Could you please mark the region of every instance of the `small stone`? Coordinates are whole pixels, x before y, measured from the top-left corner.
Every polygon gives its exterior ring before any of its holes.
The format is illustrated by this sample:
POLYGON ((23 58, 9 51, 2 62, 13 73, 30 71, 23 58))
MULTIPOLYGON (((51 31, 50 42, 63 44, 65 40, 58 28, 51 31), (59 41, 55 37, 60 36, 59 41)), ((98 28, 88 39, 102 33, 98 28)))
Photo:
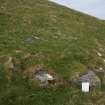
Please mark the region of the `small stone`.
POLYGON ((105 58, 103 61, 105 62, 105 58))
POLYGON ((23 51, 19 50, 16 50, 13 52, 17 53, 21 53, 23 51))
POLYGON ((39 37, 35 36, 33 37, 36 39, 41 39, 39 37))
POLYGON ((11 69, 11 71, 14 67, 12 60, 14 58, 11 57, 10 56, 5 64, 6 69, 11 69))
POLYGON ((32 56, 30 55, 32 54, 28 53, 26 54, 21 58, 26 59, 27 57, 27 59, 32 56))
POLYGON ((20 60, 18 60, 12 57, 9 57, 8 61, 5 63, 5 68, 8 70, 10 70, 14 72, 15 71, 16 72, 21 70, 22 68, 20 60))
POLYGON ((100 67, 99 70, 102 71, 103 69, 104 68, 100 67))
POLYGON ((102 57, 102 54, 99 52, 97 52, 97 55, 100 57, 102 57))
POLYGON ((104 52, 104 48, 100 47, 99 50, 99 51, 104 52))
POLYGON ((28 43, 33 43, 34 41, 35 40, 31 37, 29 37, 25 39, 25 42, 28 43))

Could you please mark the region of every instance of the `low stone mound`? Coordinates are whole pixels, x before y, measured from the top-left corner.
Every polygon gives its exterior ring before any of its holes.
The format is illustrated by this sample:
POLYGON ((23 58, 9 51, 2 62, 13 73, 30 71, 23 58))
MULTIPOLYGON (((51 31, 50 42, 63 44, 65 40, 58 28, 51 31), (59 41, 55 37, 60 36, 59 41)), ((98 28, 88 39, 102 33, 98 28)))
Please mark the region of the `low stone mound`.
POLYGON ((72 79, 72 83, 77 84, 75 85, 81 86, 82 82, 89 82, 90 86, 91 87, 95 87, 100 88, 101 86, 101 81, 99 77, 92 71, 88 71, 88 72, 81 76, 77 78, 72 79))
POLYGON ((39 69, 41 70, 37 70, 35 73, 35 78, 40 81, 40 85, 44 86, 49 85, 55 85, 56 83, 56 77, 54 76, 55 75, 50 73, 46 70, 45 70, 39 69))

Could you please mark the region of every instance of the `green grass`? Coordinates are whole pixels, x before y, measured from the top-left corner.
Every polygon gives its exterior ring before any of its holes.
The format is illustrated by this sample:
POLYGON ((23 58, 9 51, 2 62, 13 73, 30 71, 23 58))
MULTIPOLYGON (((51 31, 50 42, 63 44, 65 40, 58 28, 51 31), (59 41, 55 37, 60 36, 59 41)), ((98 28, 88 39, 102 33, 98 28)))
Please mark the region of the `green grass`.
POLYGON ((0 73, 0 76, 2 76, 2 81, 0 77, 0 80, 2 84, 0 88, 0 104, 3 105, 91 105, 89 104, 98 105, 96 104, 102 105, 104 101, 105 96, 100 92, 102 91, 97 90, 93 90, 89 93, 83 94, 85 93, 79 92, 81 91, 77 88, 73 86, 67 85, 69 86, 64 85, 66 86, 62 85, 54 88, 45 88, 39 87, 32 83, 28 78, 24 78, 20 75, 21 76, 17 75, 19 76, 16 75, 12 77, 11 81, 6 80, 6 77, 4 77, 3 73, 0 73))
MULTIPOLYGON (((101 48, 105 49, 105 22, 89 16, 64 7, 57 5, 46 0, 0 0, 0 63, 2 70, 4 69, 3 65, 7 60, 9 56, 19 57, 21 58, 29 53, 34 55, 38 54, 34 58, 30 58, 24 61, 25 68, 30 68, 31 66, 36 64, 43 65, 47 68, 52 70, 60 76, 70 78, 87 70, 87 66, 94 67, 101 66, 105 69, 103 60, 105 57, 105 51, 100 51, 104 56, 101 58, 97 56, 97 52, 101 48), (20 50, 22 53, 16 53, 16 50, 20 50), (32 42, 27 41, 28 38, 32 40, 32 42), (33 38, 37 36, 40 39, 33 38)), ((2 73, 1 75, 2 79, 0 81, 0 105, 91 105, 88 103, 93 103, 93 105, 97 104, 102 105, 102 101, 105 105, 105 102, 101 99, 99 104, 96 96, 92 96, 91 94, 95 93, 95 92, 87 94, 87 95, 80 93, 78 89, 74 87, 70 86, 65 86, 57 87, 53 89, 43 89, 36 86, 32 86, 31 82, 29 80, 25 80, 18 76, 14 77, 13 81, 9 81, 4 78, 5 74, 4 72, 4 77, 2 73), (33 97, 29 97, 32 93, 33 97)), ((97 94, 100 91, 96 92, 97 94)))

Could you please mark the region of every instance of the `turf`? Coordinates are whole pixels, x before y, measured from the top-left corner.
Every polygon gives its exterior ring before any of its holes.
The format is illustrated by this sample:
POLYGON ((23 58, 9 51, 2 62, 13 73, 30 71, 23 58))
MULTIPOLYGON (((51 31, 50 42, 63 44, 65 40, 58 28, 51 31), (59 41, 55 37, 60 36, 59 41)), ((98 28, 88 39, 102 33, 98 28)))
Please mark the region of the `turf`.
MULTIPOLYGON (((9 56, 14 56, 20 58, 30 53, 31 54, 36 55, 35 58, 31 58, 25 61, 24 60, 24 64, 27 68, 33 65, 43 65, 48 68, 52 70, 60 76, 66 78, 70 78, 87 70, 88 66, 93 68, 102 66, 105 69, 103 60, 105 56, 105 27, 105 21, 99 20, 95 18, 75 11, 53 3, 46 0, 6 0, 0 0, 0 64, 1 72, 4 68, 3 66, 9 56), (99 57, 96 52, 101 52, 103 56, 99 57), (16 51, 21 51, 21 53, 16 54, 16 51)), ((3 105, 91 105, 92 102, 95 105, 100 105, 105 104, 103 99, 105 96, 98 101, 100 91, 96 92, 90 93, 86 95, 81 93, 77 88, 70 86, 66 86, 56 87, 53 91, 49 89, 43 89, 33 85, 29 79, 25 79, 21 76, 14 77, 12 81, 6 80, 5 76, 2 72, 1 77, 0 84, 4 84, 0 86, 1 89, 0 94, 0 104, 3 105)), ((104 83, 103 86, 104 88, 104 83)))

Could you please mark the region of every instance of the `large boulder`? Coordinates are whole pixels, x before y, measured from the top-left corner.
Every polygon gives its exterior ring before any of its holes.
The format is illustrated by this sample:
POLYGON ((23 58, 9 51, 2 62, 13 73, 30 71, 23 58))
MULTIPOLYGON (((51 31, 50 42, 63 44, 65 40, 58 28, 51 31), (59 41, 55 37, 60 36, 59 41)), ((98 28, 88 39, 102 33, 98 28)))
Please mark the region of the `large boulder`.
POLYGON ((72 81, 72 83, 77 84, 75 85, 81 86, 82 82, 89 82, 90 86, 91 87, 95 87, 100 88, 101 86, 101 81, 99 77, 92 71, 88 71, 88 72, 81 76, 77 78, 74 78, 72 81))

